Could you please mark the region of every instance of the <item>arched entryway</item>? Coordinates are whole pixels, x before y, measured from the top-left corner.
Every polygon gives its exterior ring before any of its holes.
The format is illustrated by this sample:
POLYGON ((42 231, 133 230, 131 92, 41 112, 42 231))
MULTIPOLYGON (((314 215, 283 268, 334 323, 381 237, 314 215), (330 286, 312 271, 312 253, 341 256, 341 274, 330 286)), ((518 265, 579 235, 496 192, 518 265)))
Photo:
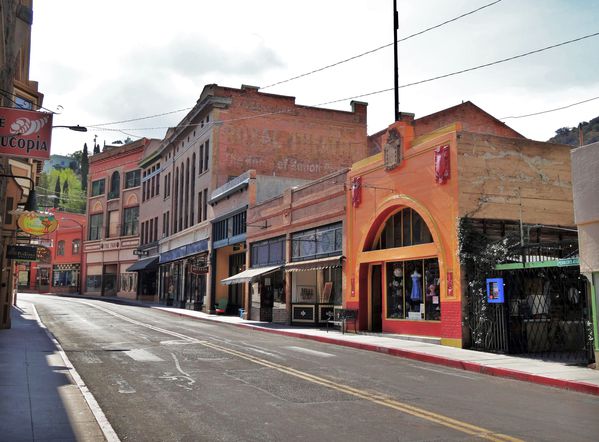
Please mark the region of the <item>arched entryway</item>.
POLYGON ((368 312, 362 318, 361 328, 376 332, 380 331, 441 337, 442 292, 445 288, 443 250, 438 230, 432 218, 424 208, 420 207, 415 201, 395 196, 382 205, 363 241, 357 264, 360 284, 359 296, 360 309, 368 312))

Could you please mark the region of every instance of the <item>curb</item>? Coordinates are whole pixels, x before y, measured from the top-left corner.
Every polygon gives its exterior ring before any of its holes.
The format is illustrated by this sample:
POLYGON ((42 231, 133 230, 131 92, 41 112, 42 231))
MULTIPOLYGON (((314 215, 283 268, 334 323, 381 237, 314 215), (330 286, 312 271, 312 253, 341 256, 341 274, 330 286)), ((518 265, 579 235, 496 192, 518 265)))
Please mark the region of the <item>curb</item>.
POLYGON ((234 323, 221 321, 190 315, 184 311, 176 312, 130 300, 116 300, 104 298, 77 295, 68 297, 87 299, 98 299, 119 304, 143 306, 156 309, 168 314, 180 317, 233 326, 274 334, 342 346, 385 354, 466 371, 481 374, 510 379, 599 396, 599 386, 585 382, 560 379, 504 368, 486 366, 480 363, 459 360, 402 349, 389 348, 371 344, 339 340, 339 339, 268 328, 246 323, 234 323))

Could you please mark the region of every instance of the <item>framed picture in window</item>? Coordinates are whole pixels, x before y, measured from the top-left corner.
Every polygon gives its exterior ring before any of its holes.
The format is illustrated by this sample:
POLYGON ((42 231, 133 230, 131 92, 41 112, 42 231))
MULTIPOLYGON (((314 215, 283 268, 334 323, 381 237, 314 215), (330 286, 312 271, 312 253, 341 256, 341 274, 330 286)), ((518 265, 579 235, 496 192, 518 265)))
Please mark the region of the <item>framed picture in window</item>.
POLYGON ((329 303, 331 302, 330 298, 331 298, 333 283, 332 281, 328 282, 325 282, 323 288, 320 301, 322 303, 329 303))
POLYGON ((300 298, 302 302, 314 302, 315 298, 315 287, 313 286, 297 286, 297 289, 299 294, 299 298, 300 298))

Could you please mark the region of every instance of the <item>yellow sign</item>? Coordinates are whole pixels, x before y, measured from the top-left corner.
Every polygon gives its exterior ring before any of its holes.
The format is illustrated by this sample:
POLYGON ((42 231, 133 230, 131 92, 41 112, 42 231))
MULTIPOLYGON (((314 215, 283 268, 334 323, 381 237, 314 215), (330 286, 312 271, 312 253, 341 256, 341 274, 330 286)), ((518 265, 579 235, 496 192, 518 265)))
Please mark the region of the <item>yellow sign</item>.
POLYGON ((53 214, 49 213, 31 212, 25 211, 19 218, 17 222, 20 229, 29 234, 36 236, 41 236, 54 232, 58 227, 58 222, 53 214))

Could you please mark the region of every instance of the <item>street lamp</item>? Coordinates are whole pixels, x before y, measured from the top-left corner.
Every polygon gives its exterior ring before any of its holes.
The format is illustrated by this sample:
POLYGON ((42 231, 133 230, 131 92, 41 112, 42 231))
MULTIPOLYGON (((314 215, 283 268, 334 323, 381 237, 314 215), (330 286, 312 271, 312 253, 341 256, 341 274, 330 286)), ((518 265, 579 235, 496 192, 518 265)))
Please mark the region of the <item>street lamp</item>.
POLYGON ((52 126, 52 129, 57 128, 66 128, 73 131, 80 132, 86 132, 88 131, 87 127, 82 126, 78 125, 59 125, 55 126, 52 126))
POLYGON ((37 206, 35 190, 35 183, 33 179, 27 176, 16 175, 6 174, 0 174, 0 177, 8 177, 26 179, 30 181, 31 185, 25 206, 25 211, 33 211, 33 212, 37 211, 37 206))

